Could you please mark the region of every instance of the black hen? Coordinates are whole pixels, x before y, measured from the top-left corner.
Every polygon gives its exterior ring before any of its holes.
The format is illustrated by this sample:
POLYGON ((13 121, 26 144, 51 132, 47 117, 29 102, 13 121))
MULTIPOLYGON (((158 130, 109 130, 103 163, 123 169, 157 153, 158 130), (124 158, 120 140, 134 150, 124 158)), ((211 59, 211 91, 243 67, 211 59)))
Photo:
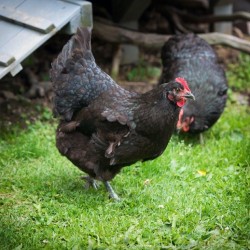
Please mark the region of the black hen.
POLYGON ((54 114, 62 117, 56 133, 56 145, 61 154, 65 156, 74 164, 89 175, 86 180, 94 186, 94 179, 103 181, 109 192, 111 197, 118 198, 108 182, 119 172, 122 167, 135 163, 136 161, 153 159, 162 154, 167 145, 176 126, 180 109, 186 98, 193 98, 191 93, 184 79, 178 78, 167 84, 163 84, 155 89, 144 94, 140 94, 129 92, 118 85, 96 65, 90 46, 91 34, 87 29, 78 29, 77 33, 64 47, 61 53, 52 65, 51 74, 55 95, 54 100, 54 114))
POLYGON ((161 75, 160 83, 168 82, 174 79, 178 76, 184 77, 189 83, 190 87, 196 99, 186 103, 180 111, 179 120, 176 128, 184 132, 199 133, 204 131, 211 127, 219 118, 223 111, 226 103, 228 86, 223 68, 219 65, 217 55, 208 43, 194 34, 188 34, 186 35, 177 35, 168 40, 163 47, 161 55, 163 67, 162 77, 161 75))

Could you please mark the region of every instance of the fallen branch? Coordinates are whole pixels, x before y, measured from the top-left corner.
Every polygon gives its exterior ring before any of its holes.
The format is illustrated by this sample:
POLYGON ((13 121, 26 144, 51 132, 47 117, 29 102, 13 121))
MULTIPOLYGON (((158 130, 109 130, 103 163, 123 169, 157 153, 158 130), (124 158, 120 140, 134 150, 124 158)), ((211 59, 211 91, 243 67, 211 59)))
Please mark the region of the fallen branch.
POLYGON ((198 35, 212 45, 224 45, 238 50, 246 53, 250 54, 250 42, 247 42, 249 41, 230 35, 221 33, 213 32, 215 33, 200 34, 198 35))
POLYGON ((154 34, 146 34, 120 27, 113 24, 97 20, 96 21, 95 19, 93 28, 94 27, 93 31, 94 35, 105 41, 113 43, 128 44, 132 44, 148 48, 157 49, 161 48, 164 42, 168 40, 171 36, 158 35, 154 34))
MULTIPOLYGON (((171 35, 147 34, 127 29, 109 23, 105 23, 105 21, 95 20, 94 23, 94 29, 93 31, 96 36, 108 42, 114 43, 127 44, 133 44, 142 47, 152 49, 160 49, 163 45, 171 36, 171 35)), ((214 33, 199 34, 199 36, 205 40, 212 45, 224 45, 241 51, 250 54, 250 42, 227 34, 219 33, 214 32, 214 33)))
POLYGON ((243 12, 236 12, 232 14, 228 15, 214 15, 200 16, 196 16, 185 14, 185 19, 193 22, 197 22, 201 23, 203 22, 207 23, 222 22, 226 22, 239 21, 243 20, 244 21, 250 21, 250 13, 241 11, 243 12))
POLYGON ((206 15, 196 16, 185 11, 172 7, 164 5, 159 5, 161 6, 157 6, 156 10, 163 14, 168 15, 171 13, 174 13, 180 16, 185 21, 197 23, 208 23, 223 22, 242 21, 250 21, 250 13, 248 12, 241 11, 232 13, 233 14, 221 15, 206 15))

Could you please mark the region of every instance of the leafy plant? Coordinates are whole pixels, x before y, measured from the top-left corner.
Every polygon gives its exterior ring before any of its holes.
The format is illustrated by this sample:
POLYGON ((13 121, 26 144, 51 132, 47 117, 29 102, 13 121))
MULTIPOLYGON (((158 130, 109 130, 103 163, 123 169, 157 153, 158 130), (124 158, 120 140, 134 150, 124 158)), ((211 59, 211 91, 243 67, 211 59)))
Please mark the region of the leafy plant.
POLYGON ((143 61, 141 60, 138 64, 137 66, 130 70, 127 74, 127 79, 130 81, 147 81, 153 78, 154 79, 158 78, 159 77, 161 73, 161 69, 158 67, 153 67, 148 65, 143 61))
POLYGON ((246 54, 241 53, 239 57, 239 62, 236 64, 232 64, 227 67, 229 67, 229 71, 227 71, 227 76, 229 81, 229 85, 233 90, 238 91, 246 91, 250 92, 250 56, 246 54))

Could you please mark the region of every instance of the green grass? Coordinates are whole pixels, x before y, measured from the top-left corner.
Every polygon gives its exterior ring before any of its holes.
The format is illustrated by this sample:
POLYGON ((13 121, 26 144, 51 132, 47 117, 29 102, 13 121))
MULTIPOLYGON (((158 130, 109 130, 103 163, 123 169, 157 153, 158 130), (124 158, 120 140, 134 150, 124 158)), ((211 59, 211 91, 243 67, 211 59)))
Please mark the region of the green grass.
POLYGON ((51 114, 48 110, 42 111, 42 121, 29 125, 27 130, 23 131, 16 129, 1 134, 0 145, 0 249, 74 249, 134 249, 204 249, 208 250, 235 249, 249 249, 250 244, 249 240, 250 224, 249 216, 250 200, 250 178, 249 174, 250 156, 250 108, 228 100, 227 108, 220 119, 213 128, 204 134, 205 144, 201 145, 198 137, 173 136, 170 143, 162 156, 153 161, 138 163, 124 169, 112 182, 114 188, 121 198, 121 202, 115 202, 108 199, 108 195, 103 186, 96 190, 85 190, 79 177, 83 174, 65 158, 60 156, 55 146, 55 123, 51 123, 51 114))
POLYGON ((151 79, 158 79, 161 74, 161 69, 158 67, 149 66, 148 64, 141 60, 136 67, 134 67, 127 73, 126 77, 128 81, 147 81, 151 79))
POLYGON ((250 83, 249 85, 250 79, 250 56, 242 53, 239 57, 239 62, 236 64, 230 64, 228 67, 229 69, 227 73, 227 77, 231 80, 229 82, 230 86, 233 90, 246 92, 244 91, 248 90, 246 91, 250 92, 250 83))
POLYGON ((0 249, 166 249, 248 249, 249 219, 249 169, 250 155, 249 110, 244 106, 240 106, 229 104, 221 119, 209 132, 205 133, 205 145, 200 145, 197 138, 181 138, 174 136, 164 154, 156 160, 144 163, 139 163, 125 169, 113 180, 113 186, 121 197, 122 201, 118 203, 109 200, 106 192, 102 186, 99 191, 91 190, 84 190, 80 178, 81 172, 58 153, 54 145, 54 134, 55 126, 46 122, 33 124, 26 132, 6 135, 0 144, 0 164, 1 168, 0 185, 0 249))

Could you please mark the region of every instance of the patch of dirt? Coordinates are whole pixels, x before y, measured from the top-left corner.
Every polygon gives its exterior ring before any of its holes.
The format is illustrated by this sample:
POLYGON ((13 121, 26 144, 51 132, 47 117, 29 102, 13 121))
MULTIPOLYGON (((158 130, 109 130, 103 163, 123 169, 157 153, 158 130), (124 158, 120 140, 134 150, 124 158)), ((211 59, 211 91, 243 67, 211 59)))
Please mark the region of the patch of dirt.
POLYGON ((228 64, 234 64, 238 62, 238 60, 240 52, 236 50, 229 48, 218 45, 214 46, 213 47, 217 54, 219 58, 220 63, 226 68, 228 64))

